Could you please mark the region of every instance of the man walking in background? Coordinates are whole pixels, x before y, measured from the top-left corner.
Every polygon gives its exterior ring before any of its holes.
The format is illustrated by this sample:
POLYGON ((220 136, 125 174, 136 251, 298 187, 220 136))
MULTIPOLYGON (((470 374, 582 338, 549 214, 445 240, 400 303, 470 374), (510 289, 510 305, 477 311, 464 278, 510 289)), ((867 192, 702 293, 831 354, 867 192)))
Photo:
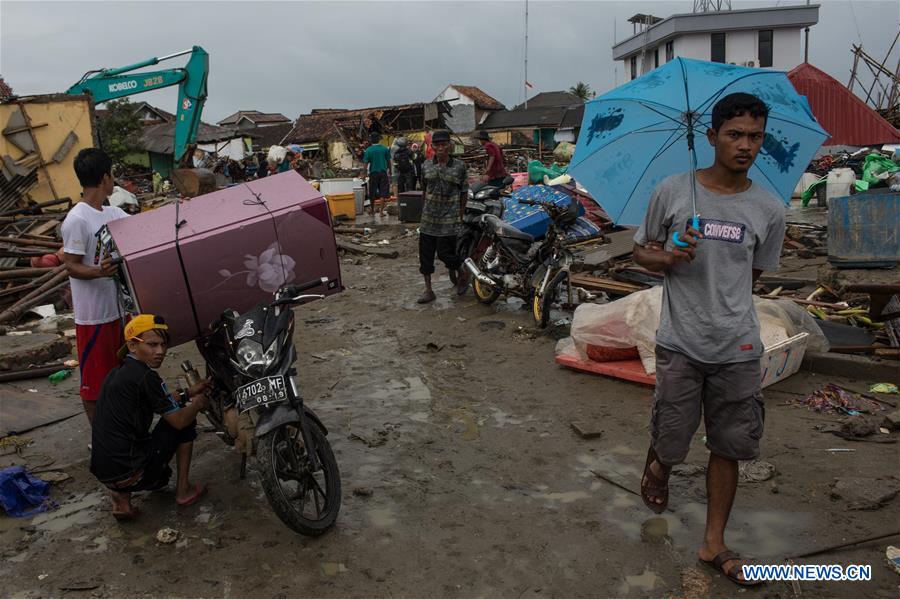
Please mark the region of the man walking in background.
POLYGON ((430 303, 436 299, 432 286, 431 276, 434 272, 435 254, 451 270, 457 270, 457 293, 462 296, 468 288, 468 273, 465 268, 461 268, 463 258, 457 255, 456 240, 465 210, 468 186, 467 171, 464 162, 450 157, 450 134, 446 131, 440 130, 433 133, 432 140, 435 151, 434 159, 424 162, 424 174, 423 207, 420 225, 419 249, 420 271, 424 278, 425 290, 417 301, 421 303, 430 303))
POLYGON ((381 199, 380 216, 384 216, 385 204, 390 194, 390 180, 391 164, 390 149, 380 144, 380 135, 376 133, 370 133, 370 145, 363 154, 363 169, 362 178, 368 177, 368 185, 371 213, 374 217, 376 200, 381 199))

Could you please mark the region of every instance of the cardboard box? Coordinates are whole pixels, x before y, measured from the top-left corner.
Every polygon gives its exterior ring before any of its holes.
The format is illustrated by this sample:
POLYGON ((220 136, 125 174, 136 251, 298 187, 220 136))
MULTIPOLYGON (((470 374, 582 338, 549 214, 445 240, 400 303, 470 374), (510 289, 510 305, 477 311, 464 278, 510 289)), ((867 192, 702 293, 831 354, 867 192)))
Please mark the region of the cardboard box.
POLYGON ((338 257, 328 206, 324 197, 296 172, 288 171, 112 222, 108 225, 114 247, 123 258, 123 289, 129 300, 128 311, 163 315, 169 324, 174 346, 194 339, 226 309, 245 311, 261 301, 271 301, 274 290, 286 283, 302 283, 325 276, 329 282, 306 293, 334 294, 342 290, 338 257))

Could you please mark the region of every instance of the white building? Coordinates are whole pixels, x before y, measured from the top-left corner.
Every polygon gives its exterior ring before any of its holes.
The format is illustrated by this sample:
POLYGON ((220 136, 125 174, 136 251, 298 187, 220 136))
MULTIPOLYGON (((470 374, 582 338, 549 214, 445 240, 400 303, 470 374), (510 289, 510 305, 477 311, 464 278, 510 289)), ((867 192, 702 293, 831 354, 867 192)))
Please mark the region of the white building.
POLYGON ((451 109, 451 114, 445 117, 446 124, 453 133, 468 133, 473 131, 484 122, 488 115, 493 112, 505 110, 505 106, 500 102, 477 87, 452 84, 446 87, 432 102, 438 102, 447 101, 451 109))
POLYGON ((628 20, 634 25, 634 35, 612 46, 613 58, 623 63, 626 81, 633 79, 677 57, 681 57, 787 71, 804 62, 804 49, 803 30, 817 23, 819 5, 793 5, 761 8, 678 14, 662 19, 648 15, 637 14, 628 20))

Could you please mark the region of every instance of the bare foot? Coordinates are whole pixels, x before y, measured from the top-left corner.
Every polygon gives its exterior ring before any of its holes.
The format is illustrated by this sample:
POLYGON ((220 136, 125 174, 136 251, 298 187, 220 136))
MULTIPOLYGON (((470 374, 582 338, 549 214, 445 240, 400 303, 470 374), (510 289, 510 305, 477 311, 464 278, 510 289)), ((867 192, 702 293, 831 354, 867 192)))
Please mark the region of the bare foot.
POLYGON ((131 493, 122 493, 112 490, 108 490, 112 501, 112 513, 115 518, 119 520, 130 520, 137 516, 138 510, 136 506, 132 505, 131 500, 131 493))
POLYGON ((206 491, 206 486, 195 482, 194 484, 187 484, 183 489, 179 487, 176 491, 176 503, 181 506, 189 506, 196 502, 206 491))

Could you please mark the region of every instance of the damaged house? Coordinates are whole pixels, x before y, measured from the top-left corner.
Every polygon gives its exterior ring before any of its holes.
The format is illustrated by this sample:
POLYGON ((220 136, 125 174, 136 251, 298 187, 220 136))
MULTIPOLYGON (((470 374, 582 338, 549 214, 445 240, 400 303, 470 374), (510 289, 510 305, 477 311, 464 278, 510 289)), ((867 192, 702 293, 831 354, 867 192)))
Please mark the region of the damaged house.
POLYGON ((370 133, 375 132, 382 136, 382 143, 391 143, 395 137, 404 136, 411 142, 423 140, 426 131, 446 127, 451 110, 447 101, 356 109, 313 109, 311 113, 299 116, 292 129, 284 139, 283 144, 298 144, 306 151, 318 151, 320 157, 332 167, 344 169, 354 168, 366 144, 370 133))
MULTIPOLYGON (((249 152, 254 135, 252 132, 220 127, 201 122, 196 137, 197 149, 218 156, 226 156, 234 160, 242 160, 249 152)), ((158 172, 164 177, 169 177, 172 169, 176 167, 174 163, 174 144, 175 122, 146 126, 139 142, 146 154, 147 165, 153 170, 158 172)))
POLYGON ((505 145, 514 144, 526 144, 538 146, 545 150, 553 150, 556 144, 563 141, 576 142, 584 110, 584 103, 579 97, 565 91, 539 93, 525 103, 519 105, 510 110, 499 111, 489 114, 480 128, 488 131, 496 143, 505 145))
POLYGON ((434 102, 447 101, 452 111, 447 120, 447 126, 452 132, 460 134, 470 133, 476 130, 487 118, 493 112, 507 110, 503 104, 477 87, 450 84, 435 98, 434 102))

